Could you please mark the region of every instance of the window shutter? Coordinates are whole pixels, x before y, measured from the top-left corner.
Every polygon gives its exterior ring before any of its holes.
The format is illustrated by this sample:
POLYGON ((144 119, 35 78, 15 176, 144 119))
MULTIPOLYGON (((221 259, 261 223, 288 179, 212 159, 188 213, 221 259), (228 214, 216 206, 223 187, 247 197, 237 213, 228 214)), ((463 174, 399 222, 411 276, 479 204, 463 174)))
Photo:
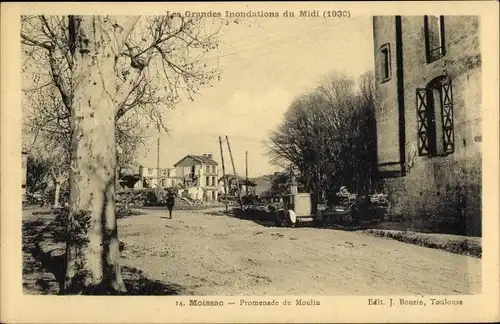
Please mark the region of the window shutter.
POLYGON ((416 90, 417 121, 418 129, 417 136, 418 134, 418 152, 419 156, 429 155, 428 123, 427 114, 427 90, 424 88, 420 88, 416 90))
POLYGON ((425 44, 426 48, 427 62, 429 63, 434 61, 444 55, 444 44, 443 40, 444 34, 444 20, 442 16, 425 16, 424 19, 425 44))
POLYGON ((428 16, 428 22, 429 40, 431 52, 437 48, 441 47, 440 41, 441 43, 440 34, 441 30, 440 23, 440 18, 436 16, 428 16))
POLYGON ((453 111, 453 96, 451 80, 448 78, 443 80, 442 87, 442 110, 443 138, 443 148, 445 153, 454 153, 454 134, 453 111))
POLYGON ((441 37, 440 42, 441 50, 441 54, 444 55, 446 54, 446 42, 445 31, 444 16, 440 16, 440 29, 441 37))

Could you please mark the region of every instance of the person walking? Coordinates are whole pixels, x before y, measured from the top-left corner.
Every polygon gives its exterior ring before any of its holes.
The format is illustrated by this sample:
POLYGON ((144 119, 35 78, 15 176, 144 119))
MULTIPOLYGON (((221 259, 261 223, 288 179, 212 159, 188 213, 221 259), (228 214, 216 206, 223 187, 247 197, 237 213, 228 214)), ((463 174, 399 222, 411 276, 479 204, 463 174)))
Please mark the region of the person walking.
POLYGON ((176 195, 173 189, 169 189, 167 192, 166 205, 169 212, 169 218, 172 219, 172 213, 175 203, 175 199, 176 195))

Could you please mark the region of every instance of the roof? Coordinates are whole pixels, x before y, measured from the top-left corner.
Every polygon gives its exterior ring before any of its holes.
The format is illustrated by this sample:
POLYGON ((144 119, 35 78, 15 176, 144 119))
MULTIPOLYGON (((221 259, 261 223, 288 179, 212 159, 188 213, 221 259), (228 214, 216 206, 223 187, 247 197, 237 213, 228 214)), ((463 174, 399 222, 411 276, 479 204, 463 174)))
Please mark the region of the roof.
POLYGON ((193 157, 202 161, 203 164, 208 165, 213 165, 217 166, 219 164, 211 158, 207 156, 191 155, 193 157))
MULTIPOLYGON (((184 157, 176 163, 174 165, 175 167, 179 165, 185 161, 190 159, 196 161, 201 164, 208 165, 212 165, 216 166, 219 164, 211 158, 207 156, 199 155, 187 155, 184 157)), ((189 161, 187 161, 188 166, 189 165, 196 164, 198 163, 189 163, 189 161)))

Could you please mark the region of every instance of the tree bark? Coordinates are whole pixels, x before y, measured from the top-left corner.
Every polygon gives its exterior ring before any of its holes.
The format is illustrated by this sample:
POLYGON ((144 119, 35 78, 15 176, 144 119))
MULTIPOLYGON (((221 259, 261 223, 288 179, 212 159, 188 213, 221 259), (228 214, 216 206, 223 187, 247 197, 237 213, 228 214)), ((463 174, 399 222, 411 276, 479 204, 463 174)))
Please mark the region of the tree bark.
POLYGON ((59 203, 60 193, 60 182, 57 180, 55 180, 55 186, 54 203, 54 207, 57 208, 61 205, 59 203))
POLYGON ((116 88, 113 75, 114 55, 98 24, 96 16, 76 16, 74 27, 75 45, 72 71, 73 95, 71 116, 72 128, 69 213, 67 228, 68 237, 67 248, 67 262, 64 292, 72 294, 109 294, 126 291, 120 268, 120 256, 115 209, 116 150, 115 141, 115 116, 116 98, 112 96, 116 88))

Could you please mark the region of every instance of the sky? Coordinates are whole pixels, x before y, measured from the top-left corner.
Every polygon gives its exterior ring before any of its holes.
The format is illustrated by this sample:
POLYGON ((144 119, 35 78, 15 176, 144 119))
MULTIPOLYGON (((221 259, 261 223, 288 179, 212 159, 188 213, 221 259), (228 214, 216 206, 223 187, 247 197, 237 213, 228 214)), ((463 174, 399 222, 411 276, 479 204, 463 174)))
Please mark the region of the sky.
MULTIPOLYGON (((221 80, 214 83, 212 88, 202 89, 194 102, 182 103, 169 113, 167 121, 170 133, 160 135, 160 168, 170 167, 187 154, 200 155, 206 153, 212 153, 216 161, 220 163, 219 136, 228 136, 237 173, 243 175, 245 171, 245 151, 248 151, 248 169, 250 178, 280 170, 271 164, 265 154, 264 142, 282 121, 283 115, 294 98, 314 88, 323 75, 337 70, 357 79, 362 73, 373 69, 372 18, 368 16, 343 20, 331 20, 320 18, 289 19, 285 18, 255 18, 251 20, 239 20, 238 24, 232 24, 224 30, 221 36, 222 43, 218 52, 211 55, 219 57, 218 61, 221 80)), ((137 164, 149 167, 156 167, 157 155, 157 134, 151 134, 144 149, 138 155, 137 164)), ((223 143, 226 172, 233 173, 227 146, 223 143)))

